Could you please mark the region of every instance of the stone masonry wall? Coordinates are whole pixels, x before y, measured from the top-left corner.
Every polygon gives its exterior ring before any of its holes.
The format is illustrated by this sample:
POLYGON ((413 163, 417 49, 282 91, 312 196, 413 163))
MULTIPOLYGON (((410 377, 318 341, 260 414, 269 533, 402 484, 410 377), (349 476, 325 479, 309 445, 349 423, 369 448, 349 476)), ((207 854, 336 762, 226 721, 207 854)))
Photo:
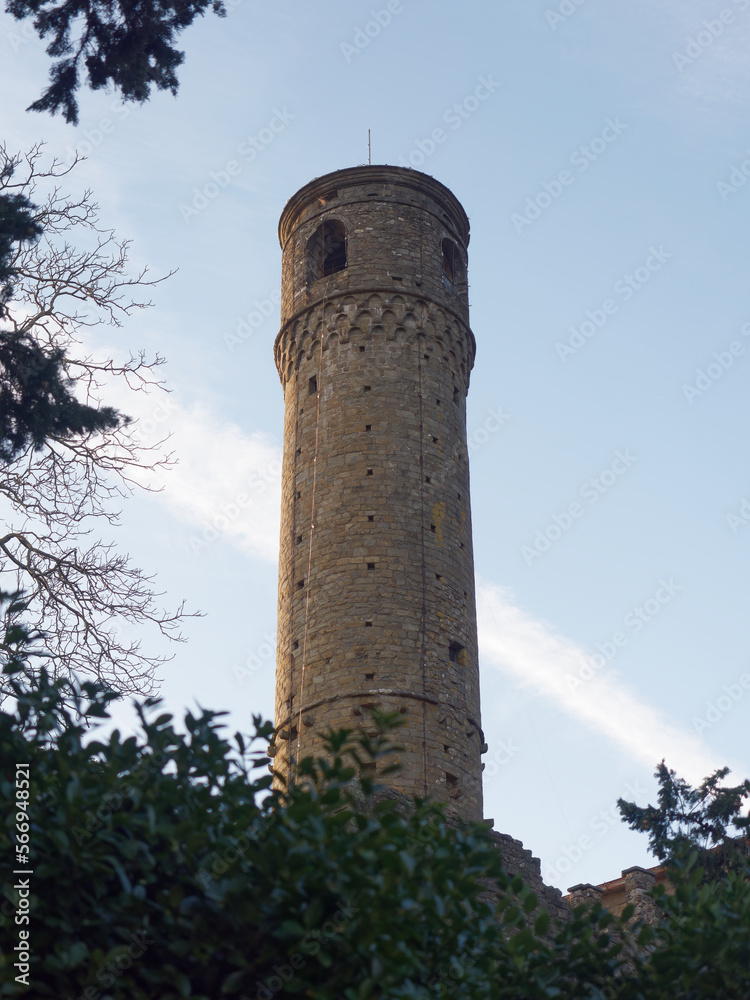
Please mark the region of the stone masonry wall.
POLYGON ((570 905, 559 889, 548 885, 542 880, 540 859, 533 856, 532 852, 524 848, 523 844, 508 835, 492 830, 490 835, 502 858, 504 870, 511 876, 520 876, 526 886, 537 895, 540 907, 547 910, 556 922, 565 922, 570 916, 570 905))
POLYGON ((443 799, 468 818, 482 818, 480 754, 486 750, 480 724, 475 602, 465 404, 475 347, 469 325, 465 266, 469 223, 454 196, 430 177, 400 168, 364 167, 336 172, 307 185, 288 203, 280 223, 283 258, 282 326, 274 349, 285 396, 285 416, 279 585, 276 718, 279 737, 275 767, 283 773, 300 757, 320 751, 320 734, 327 729, 367 725, 371 706, 402 714, 400 773, 388 779, 399 791, 443 799), (347 268, 308 284, 307 246, 318 225, 330 218, 346 228, 347 268), (449 238, 459 254, 454 283, 443 280, 442 240, 449 238))

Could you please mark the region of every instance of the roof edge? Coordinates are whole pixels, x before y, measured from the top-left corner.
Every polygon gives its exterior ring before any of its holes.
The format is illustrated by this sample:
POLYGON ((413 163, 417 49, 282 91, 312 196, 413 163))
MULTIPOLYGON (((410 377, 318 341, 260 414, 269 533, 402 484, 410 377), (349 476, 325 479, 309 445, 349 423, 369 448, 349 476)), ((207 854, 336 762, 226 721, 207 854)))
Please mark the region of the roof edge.
POLYGON ((450 189, 432 176, 413 169, 385 164, 381 165, 365 165, 340 169, 313 179, 298 190, 287 202, 280 217, 278 229, 279 242, 283 249, 293 227, 293 221, 308 203, 321 195, 325 189, 357 186, 370 183, 398 183, 422 192, 426 190, 438 201, 451 211, 458 231, 467 246, 470 238, 470 226, 468 217, 462 205, 450 189))

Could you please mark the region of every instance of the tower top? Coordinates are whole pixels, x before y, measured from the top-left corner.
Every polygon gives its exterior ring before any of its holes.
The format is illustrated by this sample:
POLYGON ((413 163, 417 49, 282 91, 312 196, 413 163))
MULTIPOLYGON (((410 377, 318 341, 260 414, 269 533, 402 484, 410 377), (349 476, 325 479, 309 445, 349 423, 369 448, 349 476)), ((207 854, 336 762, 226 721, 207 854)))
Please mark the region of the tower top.
POLYGON ((440 206, 441 212, 445 213, 441 221, 452 229, 462 244, 467 247, 470 236, 470 225, 465 210, 450 189, 431 176, 414 169, 387 165, 364 165, 346 168, 317 177, 298 190, 288 201, 281 215, 278 231, 280 244, 283 250, 295 226, 304 214, 306 222, 315 215, 330 210, 330 202, 339 190, 352 187, 372 186, 371 197, 386 197, 385 186, 393 186, 409 191, 413 196, 413 204, 420 202, 427 195, 440 206))

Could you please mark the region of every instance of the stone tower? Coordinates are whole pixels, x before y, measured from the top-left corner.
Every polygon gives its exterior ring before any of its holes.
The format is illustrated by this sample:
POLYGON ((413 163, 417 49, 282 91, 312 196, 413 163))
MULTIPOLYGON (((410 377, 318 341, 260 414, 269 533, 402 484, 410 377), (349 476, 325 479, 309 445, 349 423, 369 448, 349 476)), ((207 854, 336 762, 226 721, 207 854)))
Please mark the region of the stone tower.
POLYGON ((285 395, 285 417, 279 581, 276 716, 279 748, 274 766, 283 772, 304 756, 319 751, 321 734, 328 729, 366 725, 371 706, 402 713, 405 725, 397 732, 402 770, 388 782, 405 793, 444 800, 467 818, 482 819, 481 754, 486 749, 481 728, 466 423, 466 398, 476 345, 468 323, 467 270, 468 218, 449 189, 424 173, 393 166, 360 166, 330 173, 305 185, 287 202, 278 227, 283 256, 281 327, 275 345, 275 359, 285 395))

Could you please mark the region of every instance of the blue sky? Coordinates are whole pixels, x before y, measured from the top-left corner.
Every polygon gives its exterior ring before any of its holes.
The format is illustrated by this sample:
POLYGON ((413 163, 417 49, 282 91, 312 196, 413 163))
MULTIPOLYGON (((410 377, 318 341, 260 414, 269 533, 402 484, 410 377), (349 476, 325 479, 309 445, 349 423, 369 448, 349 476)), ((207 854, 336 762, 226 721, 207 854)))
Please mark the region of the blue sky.
POLYGON ((282 394, 273 362, 280 269, 276 224, 287 199, 312 177, 367 161, 367 127, 372 129, 373 163, 410 163, 450 186, 470 215, 471 319, 479 350, 469 395, 473 521, 479 600, 483 722, 490 748, 485 773, 485 814, 541 857, 547 879, 560 887, 611 878, 632 864, 649 864, 644 837, 626 831, 612 810, 617 797, 654 798, 653 768, 661 758, 692 781, 727 763, 738 780, 749 775, 750 643, 747 627, 750 484, 747 445, 750 312, 747 290, 750 147, 750 0, 582 0, 509 2, 276 3, 238 0, 224 21, 208 15, 182 38, 186 56, 178 98, 160 93, 141 108, 104 93, 84 96, 79 127, 24 111, 45 84, 48 64, 40 43, 4 14, 0 20, 4 136, 15 150, 45 139, 50 153, 66 158, 74 148, 88 157, 68 179, 71 192, 92 187, 106 224, 132 240, 133 264, 177 273, 154 291, 155 306, 118 330, 101 328, 89 346, 122 354, 140 347, 165 353, 171 396, 116 400, 141 418, 146 442, 169 430, 179 464, 163 481, 161 494, 135 495, 125 506, 116 542, 157 578, 166 600, 205 610, 162 673, 162 694, 175 712, 194 703, 231 710, 231 724, 247 729, 251 713, 272 714, 282 394))

